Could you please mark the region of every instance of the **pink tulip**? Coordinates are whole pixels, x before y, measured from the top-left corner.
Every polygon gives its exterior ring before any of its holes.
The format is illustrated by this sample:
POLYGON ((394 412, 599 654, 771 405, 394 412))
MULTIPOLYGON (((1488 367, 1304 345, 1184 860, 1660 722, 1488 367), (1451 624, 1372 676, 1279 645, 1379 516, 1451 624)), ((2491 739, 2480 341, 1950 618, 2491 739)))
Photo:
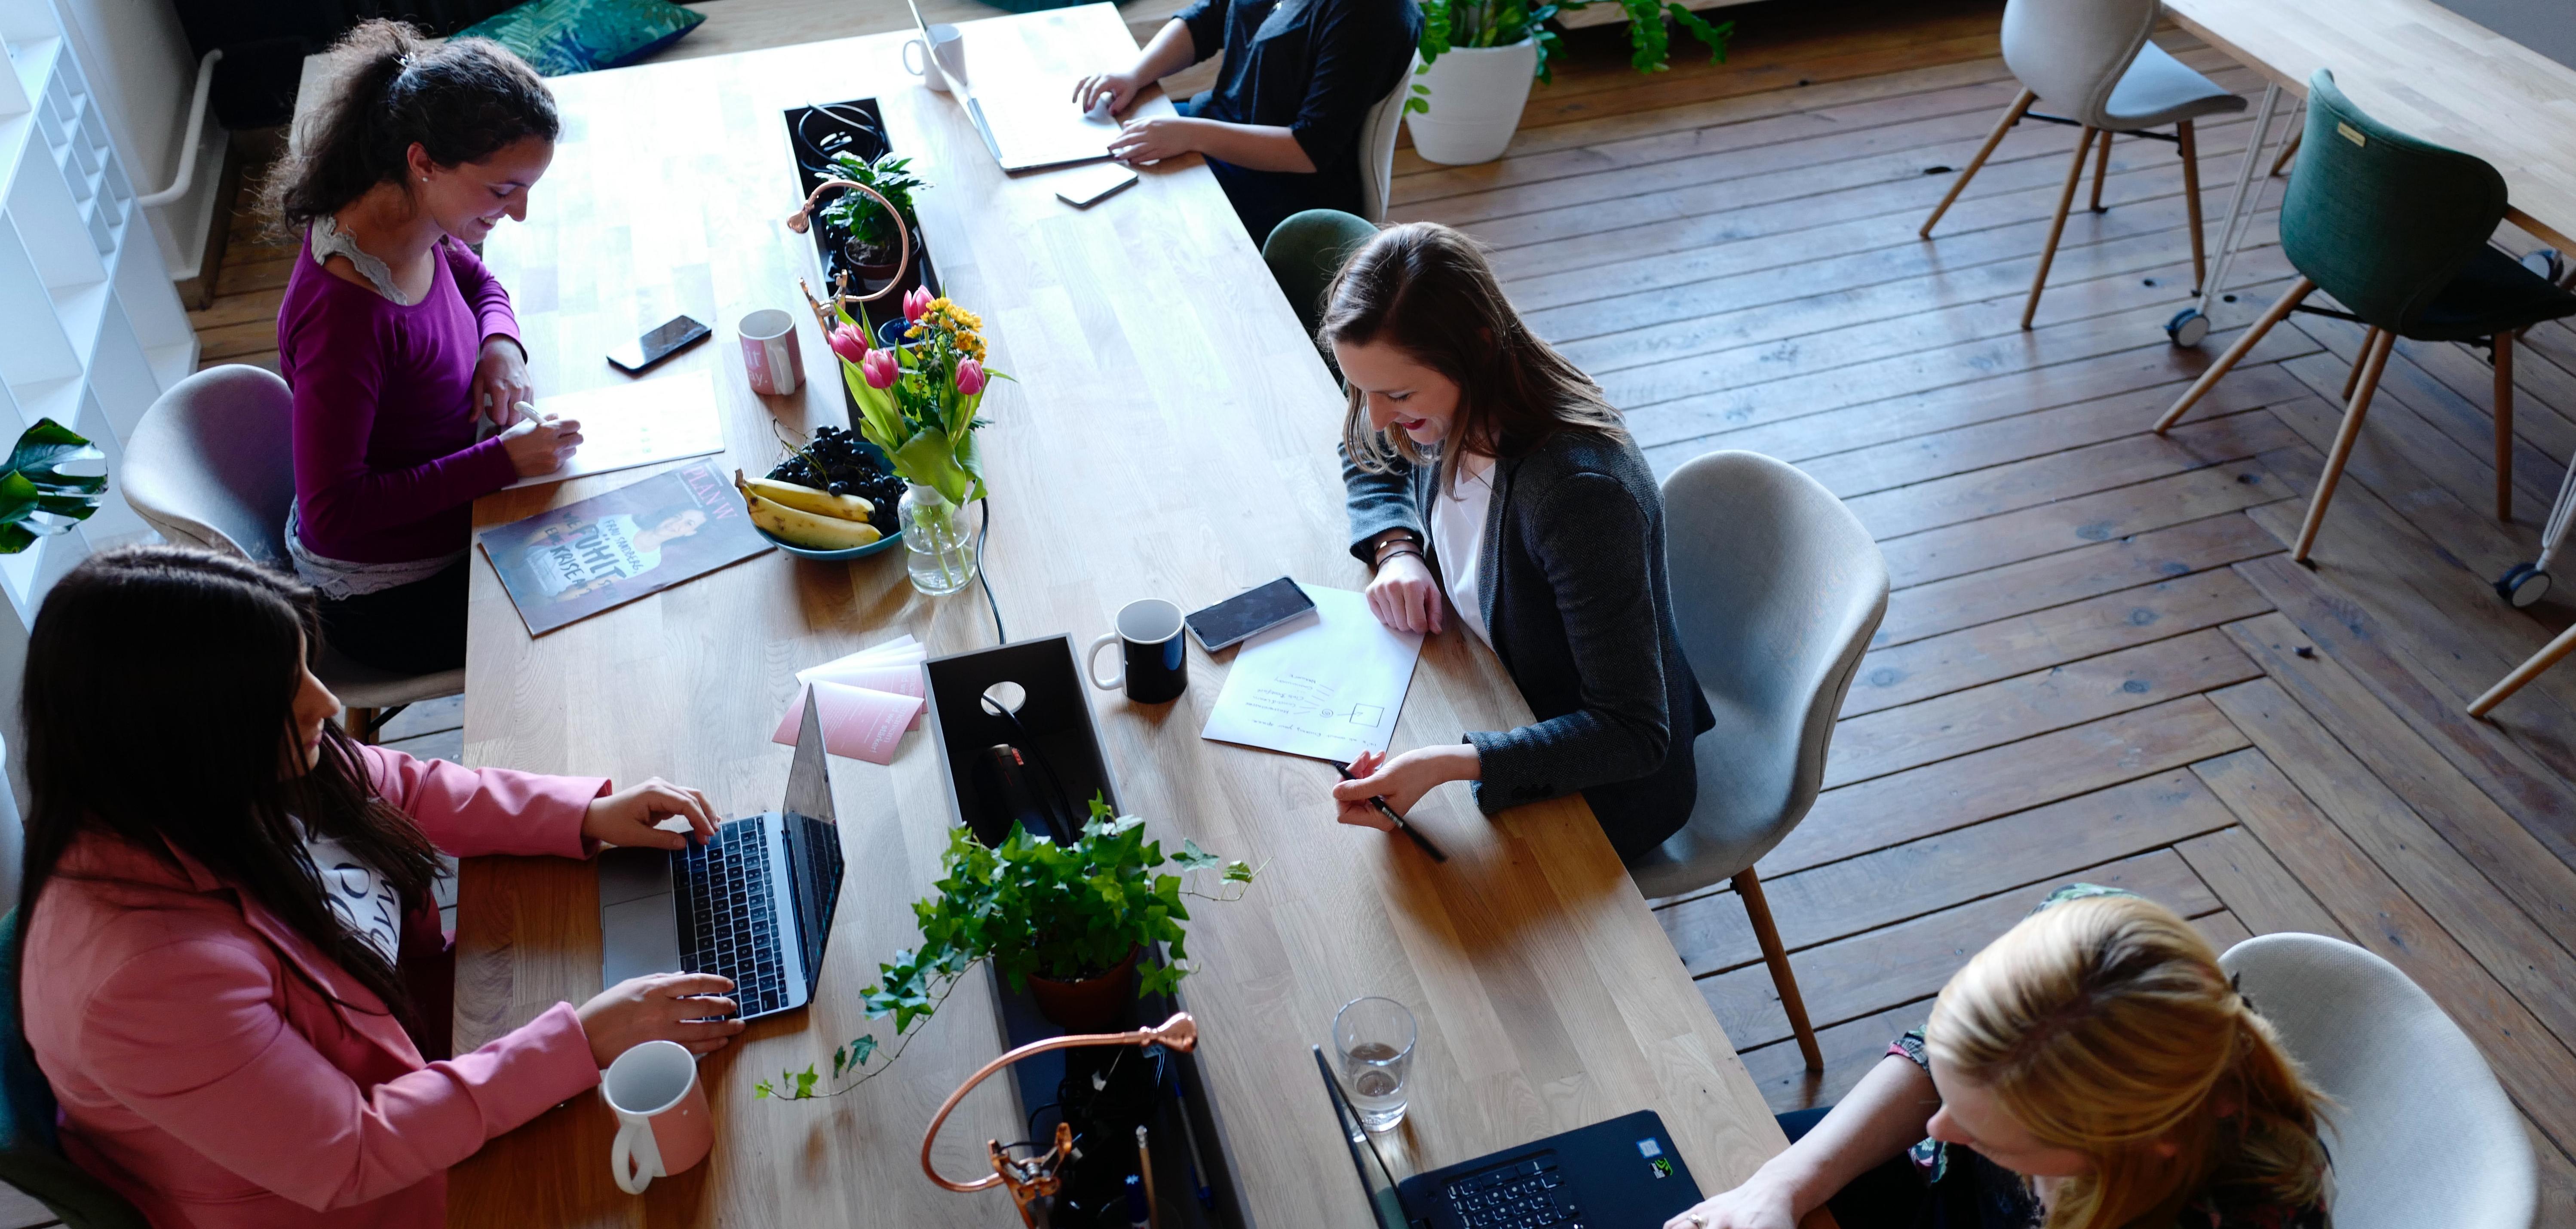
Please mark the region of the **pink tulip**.
POLYGON ((842 324, 832 329, 828 339, 830 347, 841 359, 853 363, 862 362, 870 349, 865 335, 854 325, 842 324))
POLYGON ((902 308, 907 321, 917 323, 926 315, 933 297, 926 288, 917 288, 906 294, 902 302, 902 308))
POLYGON ((900 377, 900 367, 894 351, 869 349, 865 352, 859 363, 863 377, 870 387, 881 390, 891 387, 900 377))
POLYGON ((972 358, 960 362, 956 374, 956 386, 961 395, 972 397, 979 394, 986 387, 987 377, 980 363, 972 358))

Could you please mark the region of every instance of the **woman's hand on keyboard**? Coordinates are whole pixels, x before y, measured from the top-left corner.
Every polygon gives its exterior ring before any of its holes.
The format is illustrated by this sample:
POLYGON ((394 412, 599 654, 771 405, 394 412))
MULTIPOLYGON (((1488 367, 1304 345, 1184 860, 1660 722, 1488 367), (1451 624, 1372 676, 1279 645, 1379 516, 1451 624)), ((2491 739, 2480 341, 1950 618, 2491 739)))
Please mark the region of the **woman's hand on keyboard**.
POLYGON ((583 835, 607 844, 678 850, 688 846, 691 835, 656 826, 672 816, 685 818, 699 843, 713 840, 718 821, 710 801, 699 791, 654 777, 591 802, 582 824, 583 835))
POLYGON ((712 974, 687 973, 655 973, 633 978, 608 988, 576 1010, 598 1066, 604 1068, 627 1049, 650 1040, 671 1040, 702 1056, 721 1048, 745 1027, 741 1020, 721 1018, 735 1014, 736 1003, 725 995, 735 987, 731 980, 712 974))

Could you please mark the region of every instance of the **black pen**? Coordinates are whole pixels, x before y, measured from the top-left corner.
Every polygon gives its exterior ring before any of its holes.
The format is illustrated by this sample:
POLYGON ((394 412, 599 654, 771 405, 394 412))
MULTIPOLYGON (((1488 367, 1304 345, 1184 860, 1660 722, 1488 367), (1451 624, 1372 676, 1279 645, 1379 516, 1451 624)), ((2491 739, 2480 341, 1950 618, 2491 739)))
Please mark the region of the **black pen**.
MULTIPOLYGON (((1373 808, 1393 823, 1396 829, 1408 836, 1421 850, 1436 862, 1445 863, 1448 859, 1445 853, 1400 815, 1380 796, 1372 796, 1369 801, 1373 808)), ((1357 780, 1346 762, 1330 761, 1345 781, 1357 780)))

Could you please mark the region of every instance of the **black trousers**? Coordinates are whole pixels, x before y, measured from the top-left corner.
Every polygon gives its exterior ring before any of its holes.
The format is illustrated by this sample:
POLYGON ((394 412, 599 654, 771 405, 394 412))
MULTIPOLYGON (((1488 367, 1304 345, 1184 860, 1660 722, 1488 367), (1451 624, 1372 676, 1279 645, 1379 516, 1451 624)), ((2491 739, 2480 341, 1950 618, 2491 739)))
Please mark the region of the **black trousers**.
POLYGON ((466 654, 466 616, 470 555, 424 580, 347 599, 322 598, 320 609, 326 639, 340 654, 360 663, 403 675, 425 674, 463 667, 466 654))
MULTIPOLYGON (((1926 1220, 1933 1194, 1909 1158, 1901 1154, 1854 1179, 1830 1199, 1828 1205, 1842 1229, 1913 1229, 1926 1220)), ((1814 1128, 1832 1108, 1828 1105, 1774 1116, 1793 1143, 1814 1128)))

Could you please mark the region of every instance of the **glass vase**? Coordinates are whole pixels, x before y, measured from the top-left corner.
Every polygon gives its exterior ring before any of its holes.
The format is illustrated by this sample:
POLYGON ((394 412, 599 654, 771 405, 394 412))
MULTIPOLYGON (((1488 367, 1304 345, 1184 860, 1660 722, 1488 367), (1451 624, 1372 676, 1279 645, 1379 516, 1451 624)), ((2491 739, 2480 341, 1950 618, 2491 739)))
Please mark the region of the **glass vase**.
POLYGON ((977 563, 973 533, 959 507, 931 486, 911 483, 897 506, 911 583, 922 594, 941 597, 964 588, 975 578, 977 563))

